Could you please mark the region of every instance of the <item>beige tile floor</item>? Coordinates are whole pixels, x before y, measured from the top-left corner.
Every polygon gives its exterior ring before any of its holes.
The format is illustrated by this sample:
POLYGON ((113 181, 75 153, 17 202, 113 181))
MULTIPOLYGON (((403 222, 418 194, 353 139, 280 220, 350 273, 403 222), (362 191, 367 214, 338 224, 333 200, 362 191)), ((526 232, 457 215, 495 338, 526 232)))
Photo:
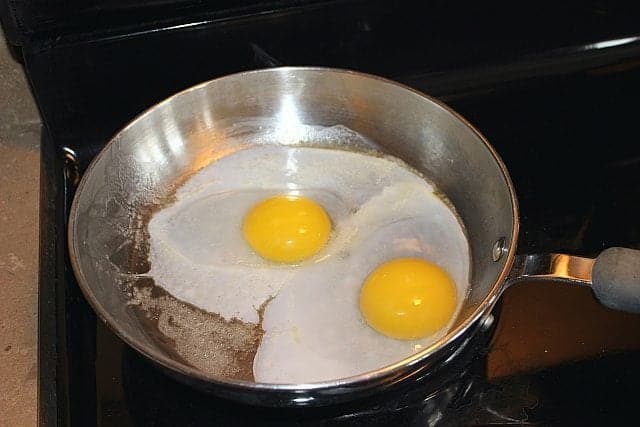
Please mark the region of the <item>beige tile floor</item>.
POLYGON ((12 60, 0 31, 0 385, 0 426, 31 426, 37 423, 37 366, 36 362, 37 334, 38 235, 39 175, 39 151, 40 119, 20 65, 12 60))

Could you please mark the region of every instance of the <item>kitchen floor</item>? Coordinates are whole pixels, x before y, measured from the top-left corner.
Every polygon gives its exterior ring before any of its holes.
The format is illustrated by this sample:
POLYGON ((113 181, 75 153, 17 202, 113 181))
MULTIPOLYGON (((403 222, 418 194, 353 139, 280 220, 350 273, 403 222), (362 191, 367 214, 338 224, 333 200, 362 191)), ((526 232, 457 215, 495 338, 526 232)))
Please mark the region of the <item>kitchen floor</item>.
POLYGON ((0 30, 0 353, 0 380, 2 387, 0 394, 0 426, 30 426, 37 424, 37 317, 38 253, 39 161, 40 118, 20 65, 13 60, 0 30))

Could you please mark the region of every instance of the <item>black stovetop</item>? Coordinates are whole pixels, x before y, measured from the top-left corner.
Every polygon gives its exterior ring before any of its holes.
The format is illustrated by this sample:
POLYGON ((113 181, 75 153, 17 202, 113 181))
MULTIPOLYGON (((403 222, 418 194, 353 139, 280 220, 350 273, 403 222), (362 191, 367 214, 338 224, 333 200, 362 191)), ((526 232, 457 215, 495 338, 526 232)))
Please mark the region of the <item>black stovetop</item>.
POLYGON ((479 128, 493 144, 511 172, 522 210, 520 252, 563 251, 590 256, 611 245, 640 247, 640 149, 637 126, 640 89, 640 5, 613 6, 598 2, 570 2, 560 6, 515 10, 507 1, 491 7, 481 3, 456 10, 446 2, 394 7, 388 2, 331 1, 317 2, 257 13, 245 10, 243 16, 206 14, 178 22, 130 26, 32 39, 21 52, 45 125, 42 148, 41 263, 39 322, 40 421, 42 425, 251 425, 262 424, 363 425, 610 424, 631 423, 636 414, 635 393, 640 374, 640 316, 618 313, 599 307, 587 289, 535 283, 509 288, 495 312, 496 334, 488 346, 489 333, 478 337, 474 357, 438 385, 418 383, 373 400, 318 410, 270 410, 243 406, 199 393, 168 378, 119 340, 96 318, 81 294, 69 268, 65 234, 68 209, 79 176, 111 135, 139 112, 179 90, 199 82, 235 71, 281 65, 320 65, 350 68, 388 76, 441 98, 479 128))

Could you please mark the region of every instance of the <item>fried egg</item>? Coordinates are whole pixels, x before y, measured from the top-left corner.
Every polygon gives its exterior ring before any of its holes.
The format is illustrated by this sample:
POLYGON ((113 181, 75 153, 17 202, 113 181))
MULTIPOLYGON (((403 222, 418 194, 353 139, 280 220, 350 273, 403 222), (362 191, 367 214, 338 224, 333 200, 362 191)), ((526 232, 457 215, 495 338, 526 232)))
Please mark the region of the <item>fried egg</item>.
POLYGON ((177 298, 222 317, 260 325, 265 332, 253 360, 254 380, 267 383, 309 383, 353 376, 394 363, 433 343, 449 330, 469 288, 470 249, 460 220, 426 180, 396 159, 331 149, 267 145, 249 148, 227 156, 202 169, 177 190, 174 202, 155 213, 149 223, 151 275, 156 283, 177 298), (281 214, 301 213, 302 224, 291 229, 271 220, 281 214), (412 283, 404 291, 392 285, 399 277, 412 283), (286 242, 294 242, 293 253, 286 242), (396 278, 385 284, 385 277, 396 278), (273 251, 273 241, 280 239, 273 251))

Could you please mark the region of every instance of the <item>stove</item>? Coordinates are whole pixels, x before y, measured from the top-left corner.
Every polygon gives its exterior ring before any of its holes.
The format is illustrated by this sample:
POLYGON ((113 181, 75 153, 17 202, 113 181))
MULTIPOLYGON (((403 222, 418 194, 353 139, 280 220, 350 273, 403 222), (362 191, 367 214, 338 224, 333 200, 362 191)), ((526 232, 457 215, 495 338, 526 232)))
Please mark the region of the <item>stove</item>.
POLYGON ((608 246, 640 247, 640 147, 638 143, 637 102, 640 97, 640 7, 636 2, 614 5, 598 1, 568 1, 561 5, 542 2, 528 8, 507 2, 460 4, 436 0, 430 2, 336 1, 205 2, 185 0, 123 2, 116 0, 77 2, 8 0, 0 5, 0 16, 8 39, 23 64, 43 118, 41 194, 41 254, 39 308, 39 419, 41 425, 107 426, 222 425, 571 425, 629 424, 636 416, 636 386, 640 381, 640 316, 607 310, 598 305, 588 289, 553 283, 524 283, 508 289, 470 352, 454 369, 376 397, 334 407, 286 410, 250 407, 212 397, 173 381, 118 339, 92 312, 80 292, 69 265, 65 225, 75 188, 86 167, 114 133, 137 114, 175 92, 208 79, 238 71, 284 65, 309 65, 348 68, 389 77, 442 99, 480 129, 502 157, 514 181, 521 208, 520 253, 562 251, 591 257, 608 246))

